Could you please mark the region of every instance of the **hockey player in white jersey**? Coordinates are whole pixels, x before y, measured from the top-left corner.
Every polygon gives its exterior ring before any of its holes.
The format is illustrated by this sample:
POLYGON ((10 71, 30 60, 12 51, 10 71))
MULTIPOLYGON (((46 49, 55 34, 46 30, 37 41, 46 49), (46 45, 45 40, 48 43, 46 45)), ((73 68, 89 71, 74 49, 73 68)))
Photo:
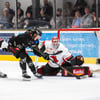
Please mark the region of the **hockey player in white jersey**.
POLYGON ((42 44, 41 49, 40 47, 40 51, 44 53, 44 57, 47 61, 48 60, 50 61, 45 65, 41 66, 43 67, 38 68, 37 72, 38 70, 38 74, 39 73, 43 75, 56 75, 60 70, 59 64, 60 66, 61 64, 64 68, 66 65, 69 66, 83 64, 83 60, 82 62, 80 61, 77 62, 76 59, 77 61, 77 56, 75 59, 73 56, 65 46, 61 43, 60 42, 59 38, 55 37, 53 37, 52 40, 48 41, 44 41, 42 44), (51 59, 54 61, 49 60, 51 59), (54 63, 55 62, 57 63, 54 63))
MULTIPOLYGON (((1 39, 0 40, 0 48, 4 51, 8 50, 7 49, 8 43, 1 39)), ((6 78, 7 76, 8 75, 0 71, 0 78, 6 78)))

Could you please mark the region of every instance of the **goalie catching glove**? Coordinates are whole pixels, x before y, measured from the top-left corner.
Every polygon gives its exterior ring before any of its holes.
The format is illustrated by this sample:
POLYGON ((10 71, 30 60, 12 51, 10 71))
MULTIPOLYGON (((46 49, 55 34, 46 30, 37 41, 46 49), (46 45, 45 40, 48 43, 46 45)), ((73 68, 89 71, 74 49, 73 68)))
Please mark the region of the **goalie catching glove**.
POLYGON ((82 55, 79 55, 75 57, 71 60, 71 65, 79 65, 79 66, 83 64, 84 63, 84 59, 82 55))

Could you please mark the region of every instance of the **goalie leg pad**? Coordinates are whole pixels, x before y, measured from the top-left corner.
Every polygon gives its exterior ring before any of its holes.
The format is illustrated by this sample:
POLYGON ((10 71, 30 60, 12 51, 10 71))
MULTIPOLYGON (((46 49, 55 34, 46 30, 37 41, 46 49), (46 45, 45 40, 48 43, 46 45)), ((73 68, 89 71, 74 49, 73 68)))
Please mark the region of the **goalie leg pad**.
POLYGON ((91 76, 91 72, 89 67, 87 66, 84 66, 80 67, 70 67, 66 68, 66 70, 62 70, 61 74, 62 72, 62 76, 72 76, 72 75, 70 75, 67 71, 67 70, 72 73, 73 75, 74 76, 81 76, 88 75, 90 77, 91 76))
POLYGON ((48 65, 50 64, 46 64, 46 65, 41 67, 41 68, 38 69, 38 73, 39 73, 45 76, 53 76, 57 75, 57 74, 60 70, 60 68, 53 68, 48 65))

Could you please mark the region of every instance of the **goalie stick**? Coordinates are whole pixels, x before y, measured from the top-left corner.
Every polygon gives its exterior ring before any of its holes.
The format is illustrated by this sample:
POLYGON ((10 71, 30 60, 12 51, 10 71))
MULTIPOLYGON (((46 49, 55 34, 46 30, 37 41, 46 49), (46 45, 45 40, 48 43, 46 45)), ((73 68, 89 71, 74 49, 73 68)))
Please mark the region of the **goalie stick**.
POLYGON ((100 69, 95 69, 97 70, 91 70, 91 72, 100 72, 100 69))
MULTIPOLYGON (((54 63, 58 65, 61 69, 65 70, 71 75, 77 78, 77 79, 81 79, 81 77, 79 76, 73 75, 73 73, 72 73, 59 64, 54 61, 50 58, 48 59, 50 60, 54 63)), ((34 49, 40 54, 41 54, 42 57, 44 57, 44 54, 35 48, 34 49)), ((61 52, 61 51, 60 50, 60 52, 61 52)), ((83 77, 82 76, 82 78, 83 78, 83 77)))

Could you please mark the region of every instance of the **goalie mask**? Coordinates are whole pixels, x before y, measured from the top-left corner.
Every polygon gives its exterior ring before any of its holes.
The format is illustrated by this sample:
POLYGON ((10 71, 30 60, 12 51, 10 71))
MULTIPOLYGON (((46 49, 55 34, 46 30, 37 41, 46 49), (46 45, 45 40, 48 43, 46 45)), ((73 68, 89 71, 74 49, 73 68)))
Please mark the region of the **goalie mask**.
POLYGON ((60 41, 58 37, 53 37, 52 40, 52 44, 55 50, 56 49, 59 47, 60 43, 60 41))

